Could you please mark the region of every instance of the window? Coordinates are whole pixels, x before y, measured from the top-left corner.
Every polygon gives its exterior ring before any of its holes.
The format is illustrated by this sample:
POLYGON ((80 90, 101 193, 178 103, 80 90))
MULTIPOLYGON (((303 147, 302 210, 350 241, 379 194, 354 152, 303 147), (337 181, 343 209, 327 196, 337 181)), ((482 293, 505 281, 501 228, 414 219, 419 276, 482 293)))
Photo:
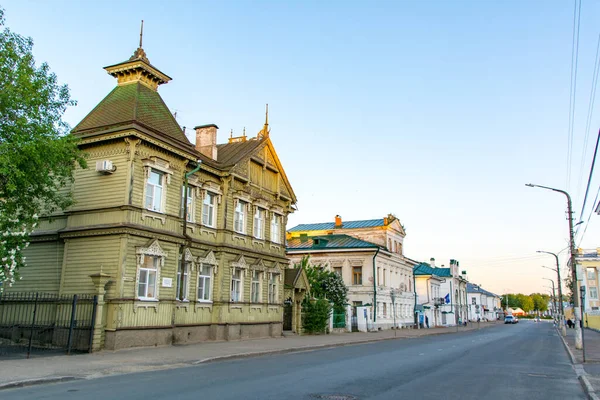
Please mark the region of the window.
POLYGON ((281 216, 274 213, 272 213, 271 224, 271 242, 277 243, 281 243, 280 222, 281 216))
POLYGON ((384 302, 383 305, 383 316, 386 317, 387 315, 387 303, 384 302))
POLYGON ((153 169, 151 169, 146 185, 146 192, 145 207, 150 210, 154 211, 163 212, 162 204, 163 202, 163 188, 164 174, 153 169))
POLYGON ((240 233, 245 234, 245 211, 246 203, 242 201, 238 201, 235 208, 234 217, 234 231, 240 233))
POLYGON ((333 270, 334 268, 334 273, 335 273, 340 276, 342 276, 342 267, 334 267, 333 270))
POLYGON ((202 302, 211 301, 211 277, 212 269, 210 265, 204 264, 200 264, 198 271, 198 301, 202 302))
POLYGON ((256 303, 262 302, 261 301, 261 293, 260 282, 261 272, 259 271, 254 270, 253 272, 252 270, 251 292, 251 302, 256 303))
POLYGON ((210 192, 206 192, 203 203, 202 214, 202 225, 209 227, 215 227, 215 202, 216 196, 210 192))
POLYGON ((254 237, 258 239, 264 239, 264 218, 265 210, 258 207, 257 206, 255 211, 254 218, 254 223, 253 227, 254 231, 254 237))
POLYGON ((385 269, 383 269, 383 286, 386 286, 386 280, 387 270, 385 269))
POLYGON ((176 300, 188 300, 188 291, 189 273, 191 262, 187 261, 189 262, 184 262, 183 271, 182 270, 182 263, 178 261, 178 267, 176 287, 176 300))
POLYGON ((587 268, 587 279, 590 280, 595 280, 595 268, 587 268))
POLYGON ((277 299, 277 274, 271 273, 270 276, 268 287, 269 304, 270 303, 276 303, 277 299))
MULTIPOLYGON (((194 206, 193 189, 188 186, 187 201, 187 222, 194 222, 194 206)), ((183 185, 181 193, 181 212, 180 214, 182 218, 185 211, 184 207, 185 195, 185 185, 183 185)))
POLYGON ((353 284, 356 285, 362 285, 362 267, 353 267, 353 284))
POLYGON ((589 290, 589 298, 592 299, 598 299, 598 295, 597 288, 595 287, 590 287, 589 290))
POLYGON ((241 269, 235 268, 232 275, 231 286, 231 301, 234 302, 238 302, 242 300, 241 295, 242 286, 241 288, 242 273, 241 269))
POLYGON ((160 258, 152 256, 144 256, 144 263, 140 266, 139 270, 138 293, 138 297, 145 300, 152 299, 152 300, 156 299, 157 274, 160 258))
POLYGON ((476 305, 476 297, 472 297, 472 305, 476 305))

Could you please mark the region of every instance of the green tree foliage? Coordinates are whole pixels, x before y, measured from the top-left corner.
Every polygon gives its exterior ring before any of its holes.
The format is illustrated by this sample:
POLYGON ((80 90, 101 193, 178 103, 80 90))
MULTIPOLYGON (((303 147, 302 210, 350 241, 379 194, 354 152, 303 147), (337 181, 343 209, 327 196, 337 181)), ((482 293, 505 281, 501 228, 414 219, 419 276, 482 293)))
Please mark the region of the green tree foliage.
POLYGON ((4 10, 0 9, 0 229, 2 236, 0 243, 0 284, 12 285, 19 276, 18 270, 26 264, 22 251, 28 244, 28 235, 35 226, 38 215, 65 208, 72 204, 72 195, 60 189, 71 183, 76 165, 86 167, 85 160, 77 145, 75 138, 68 134, 70 127, 61 119, 67 107, 75 104, 70 98, 68 87, 57 83, 57 78, 45 63, 37 68, 32 52, 33 40, 10 31, 5 27, 4 10))
POLYGON ((528 296, 532 299, 533 303, 533 309, 537 311, 541 311, 542 312, 547 310, 548 303, 549 299, 549 296, 547 296, 537 293, 535 293, 528 296))
POLYGON ((347 301, 347 288, 345 285, 341 276, 333 272, 327 270, 324 266, 320 265, 312 266, 309 261, 309 256, 305 256, 296 267, 301 267, 305 270, 310 286, 310 297, 318 299, 326 299, 333 303, 336 308, 343 308, 347 301))
POLYGON ((314 299, 305 301, 303 308, 304 312, 303 327, 305 332, 310 333, 324 333, 327 328, 329 319, 332 309, 330 303, 325 299, 314 299))
POLYGON ((520 308, 524 311, 527 312, 535 310, 536 311, 546 311, 548 307, 548 303, 550 300, 550 296, 543 294, 535 293, 528 295, 523 294, 519 293, 520 294, 506 294, 502 295, 501 303, 503 308, 507 308, 507 300, 508 302, 508 307, 515 308, 520 308))

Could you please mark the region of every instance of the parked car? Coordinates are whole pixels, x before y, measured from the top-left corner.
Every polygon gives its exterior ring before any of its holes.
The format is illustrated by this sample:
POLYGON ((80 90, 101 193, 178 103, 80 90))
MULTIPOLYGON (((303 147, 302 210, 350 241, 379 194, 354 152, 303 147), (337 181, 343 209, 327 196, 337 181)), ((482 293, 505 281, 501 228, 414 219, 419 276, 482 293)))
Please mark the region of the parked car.
POLYGON ((512 324, 516 323, 515 321, 515 317, 514 317, 511 315, 507 315, 504 320, 504 323, 507 324, 512 324))
POLYGON ((519 321, 518 317, 514 316, 514 320, 513 323, 515 323, 515 324, 519 322, 519 321))

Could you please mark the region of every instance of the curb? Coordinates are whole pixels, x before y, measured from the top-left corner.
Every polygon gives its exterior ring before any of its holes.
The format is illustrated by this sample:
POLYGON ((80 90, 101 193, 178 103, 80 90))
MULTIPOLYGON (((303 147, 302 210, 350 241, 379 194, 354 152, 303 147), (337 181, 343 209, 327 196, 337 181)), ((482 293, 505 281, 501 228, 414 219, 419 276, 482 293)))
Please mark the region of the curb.
POLYGON ((0 384, 0 390, 10 389, 43 384, 56 383, 79 380, 83 378, 72 376, 60 376, 58 377, 52 377, 35 379, 18 381, 0 384))
POLYGON ((560 331, 557 330, 558 335, 562 341, 563 344, 568 354, 572 364, 577 364, 574 354, 572 352, 563 336, 561 335, 560 331))
POLYGON ((585 392, 588 397, 588 399, 595 400, 600 400, 600 399, 596 394, 593 388, 586 375, 580 375, 578 378, 585 392))

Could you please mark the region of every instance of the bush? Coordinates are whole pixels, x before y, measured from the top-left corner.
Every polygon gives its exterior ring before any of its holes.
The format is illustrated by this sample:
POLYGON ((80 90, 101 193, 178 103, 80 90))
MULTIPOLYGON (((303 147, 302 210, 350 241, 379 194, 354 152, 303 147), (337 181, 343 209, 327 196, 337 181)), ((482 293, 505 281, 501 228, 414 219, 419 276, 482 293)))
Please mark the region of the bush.
POLYGON ((303 308, 304 314, 303 327, 306 333, 314 334, 315 333, 325 333, 327 328, 332 308, 328 301, 324 299, 320 299, 316 300, 311 300, 305 301, 303 308))

